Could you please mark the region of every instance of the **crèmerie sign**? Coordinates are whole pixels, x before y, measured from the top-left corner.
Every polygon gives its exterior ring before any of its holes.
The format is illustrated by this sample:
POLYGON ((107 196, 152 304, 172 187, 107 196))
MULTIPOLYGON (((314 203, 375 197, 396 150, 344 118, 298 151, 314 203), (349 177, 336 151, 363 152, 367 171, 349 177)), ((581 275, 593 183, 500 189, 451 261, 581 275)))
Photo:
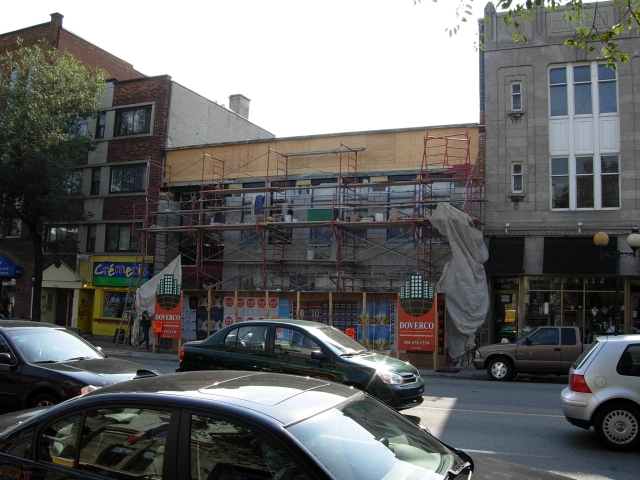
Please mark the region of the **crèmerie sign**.
POLYGON ((132 263, 126 262, 96 262, 93 266, 93 275, 92 282, 94 286, 120 286, 125 287, 129 286, 132 278, 135 279, 141 276, 143 284, 150 279, 150 274, 149 264, 132 263))

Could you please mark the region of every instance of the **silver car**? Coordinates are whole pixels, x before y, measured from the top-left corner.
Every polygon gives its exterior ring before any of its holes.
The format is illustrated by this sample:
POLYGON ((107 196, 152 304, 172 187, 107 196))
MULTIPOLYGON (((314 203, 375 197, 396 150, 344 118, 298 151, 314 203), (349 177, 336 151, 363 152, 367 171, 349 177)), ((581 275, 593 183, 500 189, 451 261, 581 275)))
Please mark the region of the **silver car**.
POLYGON ((608 447, 613 450, 628 451, 637 448, 640 443, 640 335, 623 335, 621 336, 601 336, 575 361, 570 370, 569 386, 562 390, 561 397, 563 414, 572 425, 588 429, 592 426, 608 447))

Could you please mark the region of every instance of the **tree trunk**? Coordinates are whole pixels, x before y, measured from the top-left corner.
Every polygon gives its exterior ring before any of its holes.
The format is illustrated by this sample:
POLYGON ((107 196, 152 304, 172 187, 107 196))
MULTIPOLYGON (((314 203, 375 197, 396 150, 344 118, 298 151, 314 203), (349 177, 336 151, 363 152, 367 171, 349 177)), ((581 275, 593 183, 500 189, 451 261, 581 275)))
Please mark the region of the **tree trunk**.
POLYGON ((32 240, 34 251, 34 275, 32 295, 32 302, 31 319, 34 321, 41 321, 41 299, 43 275, 44 260, 42 236, 38 229, 36 224, 28 222, 27 227, 32 240))

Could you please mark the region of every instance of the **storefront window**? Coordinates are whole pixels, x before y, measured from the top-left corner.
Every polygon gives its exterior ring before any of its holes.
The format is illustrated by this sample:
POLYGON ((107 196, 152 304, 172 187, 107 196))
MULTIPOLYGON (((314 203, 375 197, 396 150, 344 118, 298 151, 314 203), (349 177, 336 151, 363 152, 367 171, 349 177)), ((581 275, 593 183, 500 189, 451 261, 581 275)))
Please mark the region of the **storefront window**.
POLYGON ((130 294, 128 298, 126 292, 105 291, 103 295, 103 305, 102 318, 122 318, 124 310, 129 308, 133 305, 134 299, 133 294, 130 294))

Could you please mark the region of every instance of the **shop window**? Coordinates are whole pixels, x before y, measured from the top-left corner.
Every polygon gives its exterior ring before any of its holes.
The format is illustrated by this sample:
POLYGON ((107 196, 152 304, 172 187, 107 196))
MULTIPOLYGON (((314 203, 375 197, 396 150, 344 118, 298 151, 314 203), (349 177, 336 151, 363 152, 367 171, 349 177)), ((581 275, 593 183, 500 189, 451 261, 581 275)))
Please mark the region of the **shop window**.
POLYGON ((126 292, 114 291, 105 291, 102 296, 103 300, 102 317, 107 318, 121 318, 124 311, 132 308, 135 299, 133 293, 128 296, 126 292))

